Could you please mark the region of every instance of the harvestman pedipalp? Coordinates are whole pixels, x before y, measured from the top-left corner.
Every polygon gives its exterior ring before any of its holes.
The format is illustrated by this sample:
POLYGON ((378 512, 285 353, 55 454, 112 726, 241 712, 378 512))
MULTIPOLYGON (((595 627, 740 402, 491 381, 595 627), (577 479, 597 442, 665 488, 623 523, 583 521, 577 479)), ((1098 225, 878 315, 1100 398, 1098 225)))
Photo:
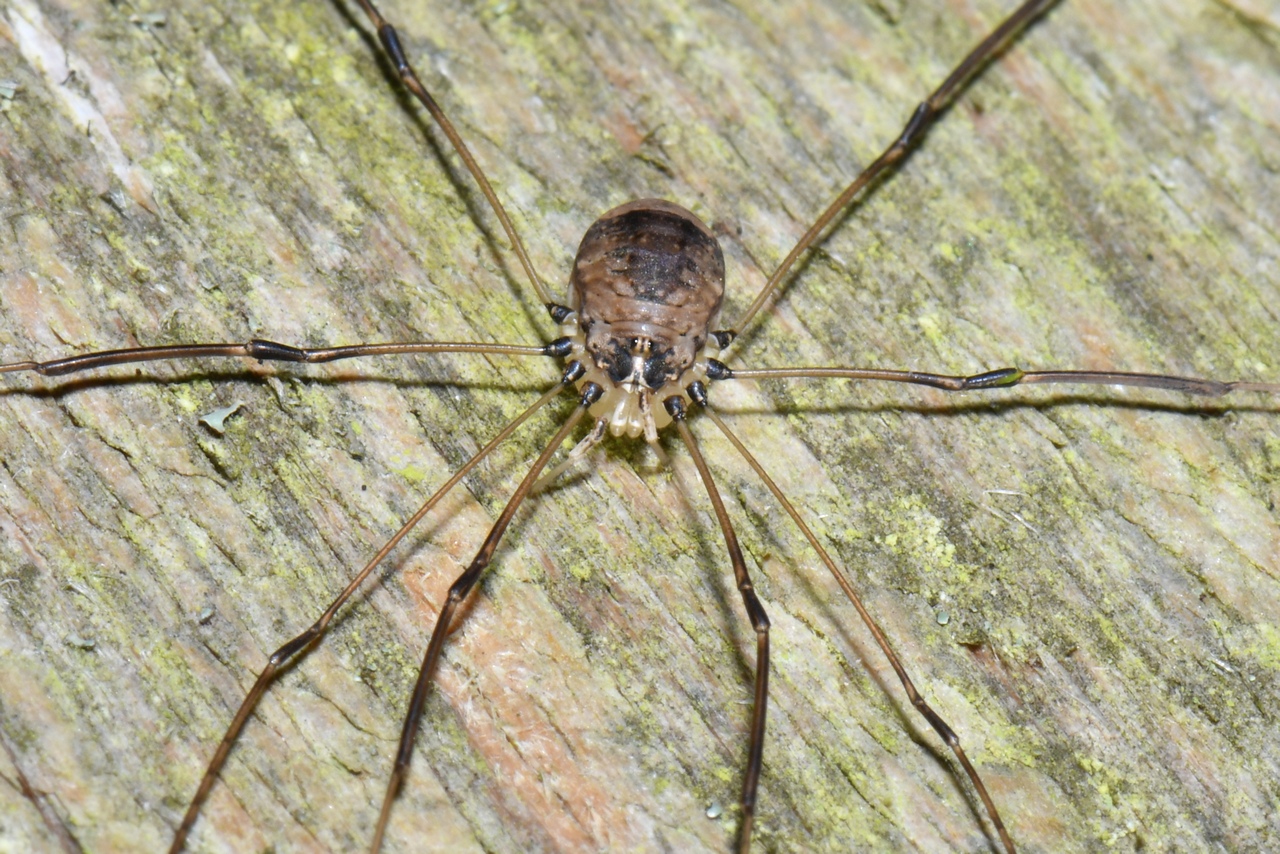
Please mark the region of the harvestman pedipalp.
MULTIPOLYGON (((57 373, 61 369, 73 370, 121 361, 139 360, 145 358, 162 358, 181 355, 246 355, 287 360, 298 360, 298 352, 261 343, 247 348, 224 348, 177 352, 163 349, 146 354, 129 357, 110 357, 99 359, 96 363, 80 361, 46 363, 47 373, 57 373)), ((1126 379, 1133 383, 1183 390, 1221 393, 1227 389, 1222 384, 1193 384, 1161 378, 1148 377, 1141 379, 1116 374, 1100 373, 1085 378, 1101 382, 1116 383, 1126 379)), ((945 381, 921 375, 906 377, 899 375, 890 376, 876 372, 863 373, 840 371, 827 376, 855 376, 866 379, 894 379, 948 385, 945 381)), ((973 388, 984 388, 992 386, 1010 384, 1018 378, 1015 374, 997 372, 977 378, 968 385, 973 388)), ((781 377, 789 375, 784 371, 773 373, 738 371, 736 376, 740 378, 767 376, 781 377)), ((1029 377, 1024 381, 1043 382, 1068 379, 1062 375, 1037 374, 1029 377)), ((764 297, 763 293, 744 319, 734 328, 741 328, 760 305, 764 297)), ((729 374, 713 366, 713 379, 729 379, 729 374)), ((370 351, 357 348, 347 351, 347 355, 362 355, 370 351)), ((1254 386, 1255 390, 1275 391, 1273 386, 1254 386)), ((472 350, 498 350, 472 344, 472 350)), ((418 352, 430 352, 433 347, 416 348, 418 352)), ((700 399, 702 393, 694 388, 694 399, 700 399)), ((13 369, 33 366, 20 364, 9 367, 13 369)), ((784 273, 787 265, 784 264, 775 281, 784 273)), ((813 233, 819 232, 824 224, 820 222, 813 233)), ((536 347, 518 352, 533 353, 536 347)), ((809 372, 809 376, 820 375, 816 372, 809 372)), ((1082 378, 1078 375, 1072 378, 1078 380, 1082 378)))

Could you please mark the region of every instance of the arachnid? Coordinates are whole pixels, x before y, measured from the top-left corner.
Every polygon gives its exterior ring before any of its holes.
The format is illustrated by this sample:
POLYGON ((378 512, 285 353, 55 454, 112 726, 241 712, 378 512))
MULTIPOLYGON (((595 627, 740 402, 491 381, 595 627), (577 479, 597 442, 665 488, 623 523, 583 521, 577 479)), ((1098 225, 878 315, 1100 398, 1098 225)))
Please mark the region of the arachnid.
MULTIPOLYGON (((1274 839, 1277 467, 1274 402, 1207 403, 1155 393, 1022 391, 1003 401, 948 399, 909 389, 783 384, 715 391, 792 497, 814 517, 926 691, 964 738, 1026 847, 1085 848, 1109 841, 1261 848, 1274 839)), ((21 839, 50 840, 40 809, 90 848, 162 843, 261 657, 304 624, 422 497, 553 376, 548 365, 451 357, 312 370, 165 367, 59 382, 49 394, 6 390, 0 408, 4 664, 5 804, 21 839), (242 400, 221 439, 197 424, 198 415, 242 400)), ((311 343, 408 338, 507 340, 541 322, 477 194, 395 96, 362 38, 332 6, 172 6, 164 10, 16 3, 8 9, 5 66, 22 85, 4 118, 9 160, 1 342, 6 359, 131 343, 268 337, 311 343)), ((1274 379, 1276 277, 1275 20, 1241 5, 1065 3, 1010 51, 953 108, 903 170, 854 210, 797 274, 742 349, 756 365, 839 362, 966 372, 1005 365, 1107 367, 1274 379)), ((731 818, 745 724, 744 629, 711 519, 644 452, 612 444, 524 513, 451 645, 391 838, 503 848, 654 845, 724 849, 734 827, 701 814, 718 801, 731 818)), ((825 201, 898 130, 912 106, 1005 9, 896 4, 557 11, 511 5, 386 10, 488 171, 555 289, 585 226, 612 204, 649 194, 680 199, 718 228, 730 260, 730 304, 740 307, 825 201)), ((707 438, 775 629, 775 677, 758 840, 780 848, 876 838, 888 846, 981 849, 989 843, 934 740, 857 664, 883 665, 801 543, 745 468, 707 438)), ((274 686, 215 790, 194 845, 348 848, 364 843, 431 610, 548 431, 513 441, 393 562, 398 577, 360 598, 316 651, 274 686)))

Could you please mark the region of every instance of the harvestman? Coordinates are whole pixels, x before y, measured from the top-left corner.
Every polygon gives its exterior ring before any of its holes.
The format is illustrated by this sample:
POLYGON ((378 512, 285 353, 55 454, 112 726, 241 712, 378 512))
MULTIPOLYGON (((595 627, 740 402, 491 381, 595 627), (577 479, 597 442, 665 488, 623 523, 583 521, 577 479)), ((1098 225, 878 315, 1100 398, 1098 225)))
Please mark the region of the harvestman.
MULTIPOLYGON (((1147 374, 1003 369, 968 377, 849 368, 731 369, 716 358, 767 302, 801 256, 866 186, 900 161, 973 74, 1012 37, 1057 0, 1028 1, 978 47, 916 112, 896 143, 833 202, 798 243, 733 327, 715 326, 723 290, 723 261, 711 233, 683 208, 650 199, 606 213, 584 240, 568 305, 559 304, 541 282, 502 207, 458 135, 414 76, 393 31, 370 4, 362 2, 407 86, 431 112, 472 173, 501 221, 536 292, 566 335, 543 347, 450 343, 378 344, 304 350, 259 339, 245 344, 182 345, 99 352, 41 362, 19 362, 0 366, 0 372, 35 371, 50 377, 126 363, 165 359, 235 356, 286 362, 322 362, 369 355, 454 352, 552 356, 567 361, 564 380, 527 411, 531 415, 558 393, 574 385, 582 401, 533 466, 499 518, 473 564, 456 584, 430 640, 372 847, 379 848, 390 809, 410 757, 413 735, 454 608, 471 591, 515 512, 537 482, 556 451, 589 412, 597 426, 578 447, 586 450, 607 430, 656 443, 657 431, 673 424, 688 449, 715 508, 745 606, 757 634, 759 661, 749 755, 743 790, 742 848, 748 847, 766 729, 768 620, 755 594, 731 524, 684 418, 692 408, 706 408, 709 383, 733 379, 836 378, 914 383, 950 391, 979 391, 1033 383, 1076 383, 1139 386, 1218 397, 1231 391, 1280 392, 1278 384, 1215 381, 1147 374), (703 302, 702 315, 693 322, 673 313, 654 319, 653 306, 679 299, 703 302), (632 277, 644 296, 627 308, 617 294, 601 295, 617 275, 632 277), (670 275, 689 275, 684 288, 669 287, 670 275), (625 314, 646 308, 649 312, 637 323, 625 314), (688 324, 684 335, 672 335, 672 327, 688 324)), ((299 655, 317 639, 337 610, 409 530, 482 458, 524 421, 525 415, 513 422, 436 493, 364 568, 312 629, 280 648, 245 701, 211 762, 172 845, 180 848, 239 733, 280 665, 299 655)), ((713 411, 709 417, 756 470, 840 583, 891 661, 924 716, 955 753, 1007 849, 1014 849, 978 772, 971 767, 951 729, 918 697, 883 637, 833 561, 783 495, 713 411)))

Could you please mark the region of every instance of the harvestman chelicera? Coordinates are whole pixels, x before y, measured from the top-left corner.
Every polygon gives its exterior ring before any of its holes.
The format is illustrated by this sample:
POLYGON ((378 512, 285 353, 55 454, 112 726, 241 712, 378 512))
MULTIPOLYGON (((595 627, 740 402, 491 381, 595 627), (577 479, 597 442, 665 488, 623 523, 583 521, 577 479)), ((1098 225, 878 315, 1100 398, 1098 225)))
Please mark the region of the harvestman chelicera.
POLYGON ((953 752, 1006 851, 1016 848, 985 785, 963 750, 959 738, 919 693, 885 637, 834 560, 762 466, 709 405, 708 386, 718 381, 797 378, 869 380, 922 385, 951 392, 985 391, 1027 384, 1098 384, 1153 388, 1214 397, 1240 391, 1280 394, 1280 384, 1220 381, 1163 375, 1101 371, 1025 371, 1010 367, 971 376, 833 367, 763 369, 731 368, 719 358, 769 301, 796 263, 858 195, 903 160, 963 87, 1001 48, 1058 0, 1029 0, 984 39, 916 110, 896 140, 825 209, 781 263, 741 317, 731 326, 718 325, 724 286, 724 260, 715 237, 690 211, 669 202, 643 199, 608 211, 586 233, 574 263, 566 301, 557 302, 539 277, 508 215, 460 136, 415 75, 393 29, 368 0, 359 0, 405 86, 426 108, 464 162, 501 223, 535 292, 561 330, 562 336, 541 347, 449 342, 385 343, 309 349, 259 339, 242 344, 176 345, 104 351, 40 362, 26 361, 0 365, 0 372, 32 371, 50 377, 142 361, 227 357, 311 364, 367 356, 450 353, 553 357, 566 363, 560 381, 501 431, 450 478, 369 561, 310 628, 281 647, 270 658, 226 731, 174 836, 171 849, 180 850, 242 729, 279 670, 317 642, 339 609, 389 553, 475 466, 550 400, 570 390, 579 403, 534 462, 493 525, 473 561, 452 585, 435 623, 409 707, 371 848, 380 848, 394 801, 410 761, 414 737, 452 619, 489 563, 516 511, 535 489, 610 433, 656 444, 659 430, 674 428, 690 454, 718 520, 746 612, 758 641, 747 766, 743 778, 739 848, 749 849, 765 739, 769 666, 769 620, 756 594, 724 503, 686 420, 692 409, 702 409, 754 470, 835 578, 886 656, 915 707, 953 752), (562 445, 588 417, 595 425, 562 464, 546 468, 562 445))

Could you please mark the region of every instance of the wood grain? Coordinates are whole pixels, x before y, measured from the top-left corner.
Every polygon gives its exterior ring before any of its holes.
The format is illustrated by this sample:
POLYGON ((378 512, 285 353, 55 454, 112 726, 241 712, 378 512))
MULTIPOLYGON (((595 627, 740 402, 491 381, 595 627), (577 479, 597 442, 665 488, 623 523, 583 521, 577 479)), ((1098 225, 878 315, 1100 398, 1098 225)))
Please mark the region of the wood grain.
MULTIPOLYGON (((1280 403, 1255 396, 1224 403, 1090 388, 954 398, 908 389, 793 382, 715 387, 712 395, 849 569, 924 690, 960 734, 1025 851, 1262 850, 1280 847, 1280 545, 1280 403)), ((298 369, 222 364, 151 366, 60 382, 4 376, 0 400, 0 849, 57 850, 60 833, 92 852, 162 848, 239 700, 272 650, 304 627, 420 500, 556 376, 551 363, 460 357, 298 369), (197 419, 240 402, 221 436, 197 419)), ((9 0, 0 26, 3 73, 20 86, 0 117, 5 225, 0 234, 0 362, 127 345, 264 338, 311 345, 418 338, 536 342, 551 332, 479 195, 389 75, 349 11, 326 2, 92 3, 81 0, 9 0)), ((1280 382, 1280 8, 1263 0, 1066 0, 969 89, 903 169, 846 218, 733 354, 736 365, 834 364, 972 372, 1004 366, 1145 370, 1280 382)), ((645 451, 615 442, 522 514, 451 643, 388 850, 728 850, 745 751, 752 641, 708 507, 678 449, 676 479, 645 451)), ((600 212, 634 197, 662 196, 692 208, 720 233, 730 268, 729 309, 739 311, 823 204, 895 135, 913 107, 1010 5, 979 0, 747 3, 562 4, 434 1, 383 9, 509 205, 546 280, 559 290, 580 235, 600 212)), ((839 594, 758 483, 705 421, 700 424, 774 625, 775 664, 757 849, 990 851, 980 812, 839 594)), ((368 843, 408 692, 438 603, 565 405, 525 429, 415 537, 318 649, 278 681, 239 745, 196 830, 192 851, 350 851, 368 843)))

